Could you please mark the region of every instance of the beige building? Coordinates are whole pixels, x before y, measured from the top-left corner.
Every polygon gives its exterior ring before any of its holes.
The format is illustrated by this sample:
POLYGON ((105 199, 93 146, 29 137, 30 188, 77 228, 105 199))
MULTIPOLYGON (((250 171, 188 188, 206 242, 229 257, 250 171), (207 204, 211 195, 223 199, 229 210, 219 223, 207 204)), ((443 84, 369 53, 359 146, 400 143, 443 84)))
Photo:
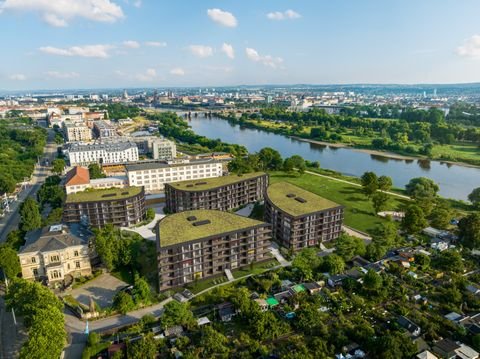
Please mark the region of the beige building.
POLYGON ((78 122, 66 121, 62 125, 63 129, 67 142, 77 142, 88 141, 92 140, 92 132, 90 128, 82 122, 78 122))
POLYGON ((45 281, 49 284, 58 283, 65 281, 68 282, 74 277, 89 275, 92 273, 89 254, 88 239, 90 233, 87 228, 79 224, 73 224, 69 226, 59 224, 34 231, 27 234, 25 245, 20 249, 18 254, 22 271, 22 275, 24 279, 45 281))

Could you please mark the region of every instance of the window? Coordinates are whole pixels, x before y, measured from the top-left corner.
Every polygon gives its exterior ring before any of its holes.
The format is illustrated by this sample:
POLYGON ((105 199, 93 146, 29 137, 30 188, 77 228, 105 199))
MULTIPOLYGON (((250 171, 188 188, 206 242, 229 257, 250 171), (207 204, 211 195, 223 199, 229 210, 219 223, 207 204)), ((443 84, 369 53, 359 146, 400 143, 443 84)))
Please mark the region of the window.
POLYGON ((75 250, 74 252, 74 256, 77 257, 79 256, 79 254, 78 250, 75 250))
POLYGON ((77 269, 80 268, 80 261, 76 261, 75 264, 75 266, 77 269))
POLYGON ((31 259, 31 263, 36 263, 36 257, 32 257, 31 259))
POLYGON ((59 262, 60 260, 59 261, 59 256, 57 255, 53 255, 50 257, 50 261, 53 262, 59 262))
POLYGON ((52 270, 51 277, 53 279, 61 278, 61 273, 59 271, 55 270, 53 272, 52 270))
POLYGON ((32 272, 35 277, 38 276, 38 269, 37 268, 33 268, 32 271, 32 272))

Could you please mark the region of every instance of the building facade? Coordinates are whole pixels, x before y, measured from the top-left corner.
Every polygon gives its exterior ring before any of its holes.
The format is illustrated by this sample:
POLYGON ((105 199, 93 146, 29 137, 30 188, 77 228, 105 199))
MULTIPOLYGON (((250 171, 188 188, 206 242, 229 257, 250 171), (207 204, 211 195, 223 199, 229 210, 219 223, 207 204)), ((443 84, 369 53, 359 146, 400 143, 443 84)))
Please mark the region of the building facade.
POLYGON ((272 230, 273 238, 283 246, 297 251, 307 247, 318 246, 321 242, 334 240, 341 234, 344 211, 344 207, 322 197, 286 182, 279 182, 269 186, 266 193, 265 200, 265 220, 272 225, 272 230))
POLYGON ((144 186, 146 192, 154 192, 163 191, 165 183, 216 177, 222 176, 223 172, 222 162, 210 160, 183 160, 181 161, 156 161, 133 164, 128 164, 125 166, 130 186, 144 186))
POLYGON ((143 188, 137 187, 129 187, 121 189, 115 188, 92 190, 85 191, 67 195, 64 207, 63 218, 64 222, 69 223, 87 222, 94 227, 103 227, 108 224, 112 224, 119 227, 129 227, 141 223, 145 218, 146 213, 145 202, 145 194, 143 188))
POLYGON ((79 142, 88 141, 92 140, 92 133, 91 129, 87 127, 84 123, 80 122, 65 121, 62 125, 63 131, 67 142, 79 142))
POLYGON ((146 135, 130 135, 128 136, 121 136, 104 139, 102 139, 102 143, 132 142, 136 144, 139 152, 139 154, 150 154, 154 160, 171 160, 175 159, 177 155, 176 146, 175 142, 169 140, 161 137, 146 135))
POLYGON ((268 175, 262 172, 239 175, 232 175, 213 178, 209 179, 170 183, 165 184, 165 188, 166 208, 172 213, 198 209, 214 209, 226 211, 232 210, 248 204, 263 200, 268 184, 268 175))
POLYGON ((107 164, 115 164, 131 162, 135 162, 139 160, 138 149, 135 143, 129 142, 122 142, 120 143, 112 143, 90 144, 72 143, 64 147, 64 152, 66 153, 69 160, 70 166, 87 166, 92 163, 107 164))
POLYGON ((196 210, 183 212, 164 217, 157 225, 157 245, 159 280, 159 287, 161 291, 191 283, 196 280, 224 274, 225 270, 230 270, 248 265, 252 263, 266 260, 270 258, 268 254, 271 236, 270 224, 226 212, 210 210, 196 210))
POLYGON ((94 121, 93 124, 93 131, 94 133, 97 138, 106 138, 113 137, 117 136, 116 127, 109 122, 102 120, 98 120, 100 121, 94 121))
POLYGON ((91 268, 88 244, 88 240, 90 233, 87 229, 78 224, 69 226, 59 224, 44 228, 27 234, 25 244, 19 251, 18 255, 22 271, 22 278, 29 280, 40 280, 48 282, 49 284, 64 281, 67 275, 73 277, 91 275, 91 268))

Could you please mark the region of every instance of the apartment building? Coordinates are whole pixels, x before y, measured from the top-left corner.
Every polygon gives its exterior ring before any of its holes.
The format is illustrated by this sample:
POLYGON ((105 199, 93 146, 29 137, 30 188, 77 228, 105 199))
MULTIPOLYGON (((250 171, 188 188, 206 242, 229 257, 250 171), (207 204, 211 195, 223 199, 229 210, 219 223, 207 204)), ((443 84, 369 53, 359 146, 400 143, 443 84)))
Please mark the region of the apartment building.
POLYGON ((117 164, 129 162, 134 162, 139 160, 138 149, 135 143, 129 142, 123 142, 119 143, 101 143, 91 144, 73 143, 65 145, 63 150, 69 160, 70 166, 87 166, 92 163, 107 164, 117 164))
POLYGON ((67 279, 67 275, 73 277, 91 275, 91 268, 88 244, 89 238, 91 234, 87 228, 79 224, 73 224, 69 226, 58 224, 31 232, 27 233, 25 245, 20 248, 18 255, 22 271, 22 278, 29 280, 40 280, 45 281, 50 284, 61 282, 67 279))
POLYGON ((132 164, 125 165, 130 186, 143 186, 148 193, 154 192, 163 191, 165 183, 216 177, 221 177, 223 173, 222 162, 211 160, 180 160, 178 161, 155 161, 132 164))
POLYGON ((92 140, 92 133, 91 129, 82 122, 65 121, 62 125, 62 129, 67 142, 81 142, 88 141, 92 140))
POLYGON ((94 227, 103 227, 108 224, 112 224, 119 227, 129 227, 141 223, 145 218, 146 213, 145 202, 145 194, 143 188, 139 187, 130 187, 126 188, 116 188, 89 190, 70 194, 67 195, 64 207, 63 218, 64 222, 69 223, 74 223, 87 222, 94 227))
POLYGON ((268 255, 271 236, 270 224, 226 212, 211 210, 196 210, 182 212, 168 216, 159 221, 157 225, 157 245, 159 280, 159 287, 161 291, 187 284, 195 280, 224 274, 225 270, 230 270, 246 266, 251 263, 270 259, 268 255))
POLYGON ((136 144, 138 148, 139 154, 150 154, 154 160, 171 160, 175 159, 177 155, 176 146, 175 142, 169 140, 162 137, 153 136, 147 135, 130 135, 128 136, 120 136, 102 139, 102 143, 111 143, 128 142, 132 142, 136 144))
POLYGON ((81 192, 89 188, 97 189, 118 188, 123 188, 128 187, 128 178, 125 176, 113 176, 102 178, 95 179, 91 180, 88 169, 78 166, 77 166, 67 172, 65 180, 65 190, 67 194, 81 192))
POLYGON ((93 131, 94 133, 97 138, 106 138, 113 137, 117 136, 116 127, 109 122, 102 120, 98 120, 100 121, 94 121, 93 124, 93 131))
POLYGON ((268 184, 268 174, 261 172, 238 175, 232 175, 200 180, 194 180, 170 183, 165 184, 166 208, 172 213, 198 209, 215 209, 225 211, 233 210, 247 204, 263 200, 268 184))
POLYGON ((341 230, 344 213, 344 207, 308 191, 286 182, 279 182, 269 186, 266 193, 265 200, 265 220, 272 225, 273 238, 283 246, 297 251, 307 247, 317 246, 322 242, 336 239, 341 234, 341 230))

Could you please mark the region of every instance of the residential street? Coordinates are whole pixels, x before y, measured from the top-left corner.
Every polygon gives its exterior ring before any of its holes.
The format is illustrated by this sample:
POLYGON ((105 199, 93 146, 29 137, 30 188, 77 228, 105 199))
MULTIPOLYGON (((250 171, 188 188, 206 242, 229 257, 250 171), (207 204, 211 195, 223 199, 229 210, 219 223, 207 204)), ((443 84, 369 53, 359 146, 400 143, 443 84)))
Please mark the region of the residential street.
POLYGON ((10 204, 10 212, 6 213, 4 218, 0 218, 0 243, 4 242, 7 236, 11 231, 16 229, 20 220, 18 213, 20 205, 28 196, 35 197, 37 192, 48 176, 51 175, 50 167, 44 166, 43 163, 44 158, 49 160, 50 164, 55 157, 56 156, 57 146, 54 141, 55 134, 52 129, 48 129, 48 135, 47 144, 44 151, 44 155, 39 164, 36 165, 32 177, 31 184, 19 193, 18 199, 10 204))

